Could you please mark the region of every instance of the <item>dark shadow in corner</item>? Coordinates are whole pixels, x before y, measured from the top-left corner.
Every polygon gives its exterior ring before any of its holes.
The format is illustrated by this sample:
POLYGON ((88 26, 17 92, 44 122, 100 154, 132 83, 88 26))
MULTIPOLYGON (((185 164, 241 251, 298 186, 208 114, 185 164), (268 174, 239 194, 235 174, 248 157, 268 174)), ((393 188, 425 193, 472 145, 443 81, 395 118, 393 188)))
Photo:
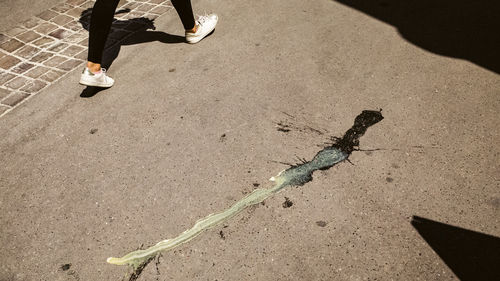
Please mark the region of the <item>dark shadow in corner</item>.
POLYGON ((467 60, 489 70, 500 74, 500 1, 495 0, 380 0, 333 0, 363 12, 396 27, 401 35, 410 42, 426 50, 440 55, 467 60))
MULTIPOLYGON (((125 20, 120 20, 114 19, 109 36, 106 42, 105 50, 103 56, 102 66, 107 69, 109 68, 120 52, 121 46, 126 45, 132 45, 157 41, 163 43, 180 43, 185 42, 185 38, 183 36, 173 35, 158 31, 149 31, 149 29, 155 30, 154 20, 144 17, 125 20)), ((81 13, 79 21, 84 29, 89 30, 92 8, 89 8, 81 13)), ((91 87, 86 87, 79 96, 81 97, 88 98, 107 88, 91 87)), ((128 13, 130 10, 127 9, 117 10, 116 14, 128 13)))
POLYGON ((411 223, 414 227, 424 239, 446 264, 456 275, 461 280, 472 280, 476 281, 487 280, 500 280, 500 238, 493 236, 461 228, 438 222, 416 216, 413 216, 411 223))

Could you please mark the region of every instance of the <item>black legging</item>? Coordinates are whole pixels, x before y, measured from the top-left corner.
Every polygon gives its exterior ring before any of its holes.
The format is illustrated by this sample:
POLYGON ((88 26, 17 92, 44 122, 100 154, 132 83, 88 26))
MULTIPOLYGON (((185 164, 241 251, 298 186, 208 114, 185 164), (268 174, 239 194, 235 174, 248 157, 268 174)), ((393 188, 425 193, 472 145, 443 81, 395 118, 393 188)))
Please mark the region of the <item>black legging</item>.
MULTIPOLYGON (((96 0, 92 12, 89 31, 89 40, 88 61, 101 64, 104 49, 107 38, 110 31, 115 11, 120 0, 96 0)), ((194 28, 195 24, 194 16, 192 11, 191 0, 170 0, 180 17, 183 25, 186 30, 194 28)))

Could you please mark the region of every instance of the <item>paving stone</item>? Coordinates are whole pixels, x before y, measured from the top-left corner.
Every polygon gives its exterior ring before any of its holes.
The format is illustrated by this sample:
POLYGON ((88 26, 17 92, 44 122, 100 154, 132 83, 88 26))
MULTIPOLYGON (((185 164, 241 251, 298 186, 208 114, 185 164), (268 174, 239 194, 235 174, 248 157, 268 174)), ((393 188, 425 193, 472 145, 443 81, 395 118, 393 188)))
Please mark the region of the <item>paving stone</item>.
POLYGON ((158 6, 156 7, 149 12, 157 14, 161 15, 167 12, 172 9, 171 7, 163 6, 158 6))
POLYGON ((40 35, 35 32, 34 32, 30 30, 24 33, 17 35, 16 38, 17 39, 25 43, 28 43, 42 36, 40 36, 40 35))
POLYGON ((47 37, 43 37, 33 42, 32 43, 32 44, 41 48, 46 48, 52 44, 53 44, 55 40, 51 38, 47 37))
POLYGON ((89 35, 80 33, 76 33, 66 38, 64 41, 70 43, 77 43, 85 39, 89 35))
POLYGON ((10 29, 10 30, 6 32, 6 34, 12 37, 13 37, 26 31, 27 29, 20 27, 16 27, 12 29, 10 29))
POLYGON ((15 39, 12 39, 5 42, 0 45, 0 48, 8 52, 12 52, 20 48, 24 45, 23 43, 15 39))
POLYGON ((67 24, 63 26, 66 28, 76 32, 82 32, 84 28, 82 26, 80 22, 74 21, 72 21, 67 24))
POLYGON ((24 92, 31 93, 36 93, 47 86, 47 83, 42 81, 37 80, 33 80, 22 88, 20 90, 24 92))
POLYGON ((77 6, 80 5, 86 1, 87 0, 67 0, 66 3, 77 6))
POLYGON ((87 38, 79 42, 78 45, 79 45, 86 48, 88 47, 88 36, 87 38))
POLYGON ((64 29, 58 29, 48 34, 51 36, 58 39, 63 39, 71 35, 71 32, 64 29))
POLYGON ((41 22, 41 20, 39 18, 33 17, 23 23, 22 26, 28 29, 30 29, 40 24, 41 22))
POLYGON ((134 11, 129 13, 124 16, 124 19, 129 20, 135 20, 140 19, 144 16, 144 12, 135 11, 134 9, 134 11))
POLYGON ((120 7, 126 4, 130 1, 134 1, 132 0, 120 0, 118 6, 119 7, 120 7))
POLYGON ((30 59, 30 61, 36 63, 40 63, 44 61, 45 61, 53 56, 54 56, 54 54, 47 52, 41 51, 43 52, 41 52, 30 59))
POLYGON ((61 4, 58 4, 58 5, 51 8, 51 10, 55 11, 62 14, 73 8, 73 6, 65 3, 61 4))
POLYGON ((48 23, 44 23, 35 28, 34 27, 34 31, 36 31, 42 34, 48 34, 58 28, 58 26, 52 23, 46 22, 48 23))
POLYGON ((12 93, 12 94, 3 100, 2 101, 1 103, 5 105, 11 106, 15 106, 16 105, 31 95, 24 93, 12 93))
POLYGON ((159 4, 166 2, 170 2, 167 0, 150 0, 149 3, 158 4, 159 4))
POLYGON ((86 1, 87 0, 68 0, 65 2, 71 5, 77 6, 80 5, 86 1))
POLYGON ((19 77, 17 77, 5 84, 5 86, 11 89, 18 89, 22 87, 29 82, 29 80, 23 77, 17 76, 19 77))
POLYGON ((1 58, 0 59, 0 68, 1 68, 6 70, 14 66, 20 62, 20 60, 12 56, 8 55, 1 58))
POLYGON ((154 20, 160 16, 157 14, 152 13, 148 13, 143 16, 146 18, 152 20, 154 20))
POLYGON ((54 46, 49 48, 48 50, 54 52, 58 52, 66 48, 67 46, 68 48, 68 44, 64 43, 59 43, 55 45, 54 46))
POLYGON ((25 72, 34 67, 34 65, 29 63, 24 62, 20 64, 19 64, 16 66, 11 70, 12 72, 17 74, 21 74, 25 72))
POLYGON ((65 74, 65 73, 61 71, 57 71, 53 70, 41 76, 40 79, 42 79, 50 83, 54 82, 56 80, 65 74))
POLYGON ((11 109, 11 107, 4 105, 0 105, 0 115, 1 115, 7 111, 7 110, 11 109))
POLYGON ((44 62, 43 64, 50 67, 55 67, 59 65, 68 59, 65 58, 57 55, 53 57, 44 62))
POLYGON ((74 69, 79 66, 82 62, 81 60, 71 59, 70 59, 57 66, 57 68, 65 71, 69 71, 74 69))
POLYGON ((72 45, 60 53, 61 54, 70 57, 72 57, 84 50, 86 48, 84 48, 80 46, 75 45, 72 45))
POLYGON ((42 66, 37 66, 33 68, 33 69, 26 73, 24 75, 35 79, 46 73, 50 72, 50 69, 42 66))
POLYGON ((143 4, 136 8, 137 11, 146 12, 150 11, 151 10, 156 7, 156 6, 152 4, 146 4, 148 3, 144 4, 143 4))
POLYGON ((0 85, 4 84, 15 77, 15 75, 10 73, 0 72, 0 85))
POLYGON ((55 23, 61 26, 66 24, 74 20, 73 19, 73 18, 69 16, 62 14, 52 19, 51 22, 55 23))
POLYGON ((23 58, 28 59, 32 57, 37 54, 40 50, 40 49, 29 45, 25 45, 25 46, 15 52, 15 55, 23 58))
POLYGON ((9 40, 10 38, 9 36, 2 34, 0 34, 0 44, 1 44, 9 40))
POLYGON ((60 14, 51 10, 47 10, 43 12, 36 16, 44 20, 48 21, 55 17, 59 15, 60 14))
POLYGON ((92 8, 94 5, 95 1, 93 1, 87 0, 87 1, 80 5, 80 7, 84 8, 85 9, 92 8))
POLYGON ((87 60, 88 54, 88 52, 86 48, 85 50, 81 52, 75 56, 74 57, 74 58, 83 60, 87 60))
POLYGON ((80 18, 82 13, 85 9, 84 9, 80 7, 75 7, 77 8, 74 8, 66 12, 66 14, 75 18, 80 18))
POLYGON ((8 96, 11 92, 10 90, 2 88, 0 88, 0 100, 8 96))
POLYGON ((136 8, 141 5, 141 3, 135 2, 130 2, 126 4, 121 8, 126 9, 134 10, 136 8))

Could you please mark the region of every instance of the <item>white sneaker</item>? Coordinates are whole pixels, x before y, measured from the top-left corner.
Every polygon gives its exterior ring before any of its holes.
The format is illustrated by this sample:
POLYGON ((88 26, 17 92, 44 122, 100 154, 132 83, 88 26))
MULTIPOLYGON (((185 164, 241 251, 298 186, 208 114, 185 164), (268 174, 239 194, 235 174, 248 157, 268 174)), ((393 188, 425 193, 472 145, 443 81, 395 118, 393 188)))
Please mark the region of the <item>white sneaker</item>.
POLYGON ((218 16, 215 14, 212 14, 204 16, 200 16, 196 22, 197 27, 197 31, 195 33, 187 31, 185 32, 186 41, 191 44, 197 43, 200 41, 213 31, 218 21, 218 16))
POLYGON ((91 72, 86 66, 81 74, 80 83, 81 84, 88 86, 101 87, 108 88, 114 85, 114 80, 106 75, 106 69, 102 68, 101 69, 100 73, 94 74, 96 73, 91 72))

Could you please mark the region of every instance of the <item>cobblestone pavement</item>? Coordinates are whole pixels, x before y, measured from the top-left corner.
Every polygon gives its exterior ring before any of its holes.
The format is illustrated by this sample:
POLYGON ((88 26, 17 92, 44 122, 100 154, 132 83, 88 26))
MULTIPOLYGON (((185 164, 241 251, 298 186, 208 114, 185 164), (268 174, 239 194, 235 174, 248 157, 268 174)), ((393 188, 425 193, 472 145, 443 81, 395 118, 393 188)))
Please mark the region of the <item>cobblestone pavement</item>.
MULTIPOLYGON (((88 40, 88 23, 90 11, 95 1, 85 0, 68 0, 35 16, 16 27, 0 35, 0 118, 51 84, 57 81, 71 71, 79 67, 86 61, 88 40)), ((118 10, 123 12, 115 15, 116 21, 113 25, 110 37, 107 42, 106 49, 112 48, 121 41, 138 30, 144 30, 144 22, 139 19, 147 18, 152 20, 167 12, 173 8, 168 0, 126 0, 120 2, 118 10)))

